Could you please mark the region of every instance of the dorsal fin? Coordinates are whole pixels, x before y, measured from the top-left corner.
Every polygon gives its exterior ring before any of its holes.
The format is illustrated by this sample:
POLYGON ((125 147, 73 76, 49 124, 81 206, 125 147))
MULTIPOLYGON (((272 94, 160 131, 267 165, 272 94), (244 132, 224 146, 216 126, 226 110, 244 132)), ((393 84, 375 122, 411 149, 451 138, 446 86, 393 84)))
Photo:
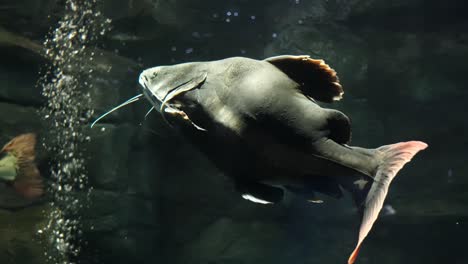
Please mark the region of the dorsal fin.
POLYGON ((340 100, 344 92, 342 86, 340 85, 338 77, 335 71, 331 68, 322 60, 316 60, 307 55, 294 56, 292 55, 283 55, 265 59, 289 76, 293 80, 301 85, 300 90, 306 95, 316 100, 328 103, 340 100))

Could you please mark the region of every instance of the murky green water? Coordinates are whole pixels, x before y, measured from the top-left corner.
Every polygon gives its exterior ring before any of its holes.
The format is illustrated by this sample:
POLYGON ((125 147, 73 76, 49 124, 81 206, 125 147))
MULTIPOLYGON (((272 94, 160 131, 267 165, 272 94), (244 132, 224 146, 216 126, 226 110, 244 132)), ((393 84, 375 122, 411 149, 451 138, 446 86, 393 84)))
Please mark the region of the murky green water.
POLYGON ((279 205, 260 205, 243 199, 233 183, 198 150, 166 123, 156 110, 145 116, 152 105, 143 99, 112 113, 91 129, 89 125, 101 114, 141 92, 138 77, 141 71, 150 67, 194 61, 206 61, 238 56, 260 59, 283 54, 306 55, 323 60, 337 71, 345 93, 342 101, 326 106, 338 109, 351 118, 352 145, 372 148, 401 141, 422 140, 430 147, 416 156, 398 175, 392 184, 382 213, 363 245, 356 264, 443 263, 468 264, 465 239, 468 234, 468 176, 465 108, 468 101, 466 62, 468 58, 468 6, 460 1, 309 0, 205 1, 177 0, 39 0, 2 0, 0 7, 0 145, 19 135, 31 132, 37 134, 35 163, 43 179, 45 195, 27 202, 16 196, 14 184, 7 176, 0 184, 0 263, 73 263, 262 264, 291 263, 304 264, 345 263, 356 242, 360 219, 348 193, 340 200, 324 197, 324 203, 313 204, 292 196, 279 205))

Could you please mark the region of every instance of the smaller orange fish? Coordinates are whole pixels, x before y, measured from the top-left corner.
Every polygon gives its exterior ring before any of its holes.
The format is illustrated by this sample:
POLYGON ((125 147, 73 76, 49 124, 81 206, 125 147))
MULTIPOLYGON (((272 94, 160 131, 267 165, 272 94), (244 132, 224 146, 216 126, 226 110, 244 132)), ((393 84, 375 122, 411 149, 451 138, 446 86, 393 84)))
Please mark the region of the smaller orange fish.
POLYGON ((38 169, 35 163, 35 155, 36 135, 32 133, 20 135, 14 138, 4 146, 0 152, 0 181, 4 182, 4 185, 12 187, 13 190, 23 198, 30 200, 36 199, 40 197, 44 194, 44 186, 42 178, 38 169))

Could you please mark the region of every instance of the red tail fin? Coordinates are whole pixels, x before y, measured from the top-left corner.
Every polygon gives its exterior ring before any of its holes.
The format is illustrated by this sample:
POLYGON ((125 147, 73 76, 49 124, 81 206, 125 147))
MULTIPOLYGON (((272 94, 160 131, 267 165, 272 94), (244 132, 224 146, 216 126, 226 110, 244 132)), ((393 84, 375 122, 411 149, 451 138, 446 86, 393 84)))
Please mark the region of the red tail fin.
POLYGON ((375 176, 374 181, 364 203, 363 214, 362 220, 359 232, 359 237, 357 245, 355 249, 348 260, 348 264, 353 264, 357 257, 361 244, 371 229, 381 210, 391 182, 398 172, 405 164, 411 160, 414 155, 427 147, 426 143, 418 141, 411 141, 409 142, 403 142, 395 144, 383 146, 377 149, 380 154, 383 155, 382 164, 379 166, 375 176))

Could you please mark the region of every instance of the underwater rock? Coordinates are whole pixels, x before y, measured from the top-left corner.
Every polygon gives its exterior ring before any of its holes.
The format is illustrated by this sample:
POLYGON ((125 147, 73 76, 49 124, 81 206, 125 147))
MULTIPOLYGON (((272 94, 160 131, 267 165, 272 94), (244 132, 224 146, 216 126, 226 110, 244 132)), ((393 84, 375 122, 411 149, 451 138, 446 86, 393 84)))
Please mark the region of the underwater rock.
POLYGON ((314 22, 313 19, 302 19, 293 13, 292 17, 284 17, 284 25, 278 24, 275 29, 278 36, 265 47, 264 54, 265 57, 274 56, 277 54, 310 54, 312 58, 321 58, 333 65, 335 70, 340 73, 340 79, 345 86, 350 82, 358 82, 366 79, 368 75, 368 59, 363 46, 367 45, 364 40, 345 27, 332 22, 326 23, 322 23, 314 22))
POLYGON ((123 20, 136 19, 140 17, 150 16, 151 17, 160 24, 162 24, 180 28, 187 25, 197 18, 200 19, 200 13, 197 9, 193 8, 193 1, 185 0, 120 0, 116 1, 112 0, 107 0, 102 3, 101 8, 106 16, 116 21, 123 20))
MULTIPOLYGON (((121 209, 114 205, 118 203, 120 197, 119 193, 111 191, 104 190, 98 189, 93 189, 89 194, 85 193, 77 193, 76 195, 82 200, 89 199, 89 206, 83 209, 84 210, 83 215, 87 219, 88 219, 90 224, 86 225, 88 230, 97 230, 91 226, 93 226, 92 221, 97 218, 104 217, 110 215, 117 215, 117 212, 121 209), (112 203, 114 206, 110 206, 112 203)), ((115 229, 118 225, 111 225, 114 227, 110 229, 115 229)))
POLYGON ((56 0, 37 0, 33 1, 29 0, 2 0, 0 7, 0 25, 6 25, 16 32, 21 32, 21 34, 27 34, 29 37, 40 38, 44 35, 62 14, 62 1, 56 0))
MULTIPOLYGON (((142 65, 129 58, 124 57, 116 54, 117 53, 96 48, 89 48, 85 50, 84 56, 93 57, 87 64, 83 65, 79 65, 79 68, 74 68, 70 69, 85 73, 92 71, 97 75, 101 74, 109 78, 115 78, 118 80, 126 80, 132 73, 136 74, 142 69, 142 65)), ((73 62, 69 64, 73 66, 73 62)))
POLYGON ((417 8, 421 4, 421 0, 398 0, 389 2, 384 0, 310 0, 308 1, 296 1, 296 6, 292 8, 291 12, 295 13, 296 15, 300 15, 300 19, 306 20, 311 19, 317 22, 344 21, 360 16, 364 16, 381 14, 385 12, 400 12, 410 8, 417 8))
POLYGON ((135 128, 128 124, 116 125, 104 124, 100 124, 89 130, 91 140, 86 147, 88 155, 92 157, 106 157, 104 158, 95 158, 89 159, 87 166, 90 176, 89 180, 92 186, 109 190, 121 190, 125 189, 129 181, 133 181, 129 170, 131 142, 135 128))
POLYGON ((160 184, 160 177, 163 177, 164 167, 163 162, 158 155, 160 153, 151 153, 147 150, 132 150, 129 155, 128 171, 130 179, 127 180, 127 193, 140 197, 148 199, 152 199, 154 197, 159 195, 159 189, 162 188, 160 184))
POLYGON ((31 132, 37 132, 42 131, 43 126, 39 118, 36 108, 32 107, 28 107, 15 104, 5 103, 0 102, 0 141, 5 142, 17 135, 24 133, 31 132))
POLYGON ((166 263, 160 261, 161 256, 160 247, 153 231, 147 228, 133 227, 134 228, 125 229, 114 232, 98 233, 89 238, 86 248, 86 251, 93 252, 93 254, 83 254, 80 259, 86 263, 166 263))
MULTIPOLYGON (((83 61, 82 57, 72 57, 71 61, 67 62, 67 66, 61 70, 65 80, 67 75, 74 76, 82 76, 81 81, 90 84, 83 86, 89 89, 84 91, 84 93, 89 92, 92 99, 92 103, 89 107, 98 111, 102 111, 106 110, 110 107, 119 103, 134 95, 132 88, 136 86, 134 82, 138 75, 141 65, 131 59, 120 56, 112 52, 92 47, 87 47, 83 53, 83 57, 90 58, 83 61), (98 77, 92 78, 86 78, 90 73, 98 77), (118 87, 128 87, 128 89, 120 88, 118 87)), ((0 74, 0 85, 3 87, 0 90, 0 97, 10 102, 19 102, 23 104, 28 104, 39 105, 44 103, 44 100, 36 86, 37 74, 24 73, 24 69, 20 70, 7 64, 0 67, 7 69, 0 74), (23 87, 19 88, 17 84, 24 84, 23 87), (25 74, 32 75, 24 77, 25 74)), ((0 44, 23 48, 42 58, 44 61, 33 61, 31 71, 38 71, 38 64, 50 62, 50 55, 41 44, 0 27, 0 44)), ((110 117, 129 120, 131 116, 127 111, 113 112, 110 117)), ((29 62, 22 62, 21 66, 24 68, 24 63, 32 64, 29 62)), ((15 50, 19 53, 25 51, 15 50)))
POLYGON ((158 259, 158 255, 154 255, 158 228, 158 220, 156 216, 156 211, 153 207, 155 206, 152 201, 140 198, 133 195, 97 189, 93 189, 89 196, 90 205, 83 213, 83 227, 84 237, 87 243, 83 250, 83 259, 92 258, 92 262, 107 263, 111 261, 114 263, 127 263, 137 261, 140 263, 147 263, 150 255, 152 260, 158 259))
POLYGON ((244 222, 236 222, 229 218, 220 218, 201 232, 198 238, 193 241, 186 247, 186 251, 179 263, 190 263, 242 263, 246 264, 261 263, 283 263, 287 261, 273 252, 283 249, 281 240, 285 238, 286 234, 282 228, 274 223, 262 222, 254 222, 250 223, 244 222))
POLYGON ((23 70, 18 70, 18 68, 5 65, 1 64, 0 67, 0 101, 17 104, 29 106, 37 106, 43 104, 45 100, 41 95, 35 84, 37 76, 37 74, 28 73, 23 70))
MULTIPOLYGON (((37 60, 40 56, 30 56, 29 52, 26 51, 19 48, 9 47, 2 47, 0 43, 0 56, 2 59, 2 63, 0 63, 0 102, 5 102, 27 106, 39 106, 45 102, 45 98, 41 97, 41 93, 36 84, 38 76, 39 66, 40 60, 37 60)), ((2 30, 0 26, 0 42, 1 41, 2 30)))
POLYGON ((33 52, 39 55, 42 55, 42 48, 41 44, 38 43, 20 35, 9 31, 4 28, 0 26, 0 46, 17 46, 33 52))
MULTIPOLYGON (((70 51, 76 51, 79 49, 84 49, 84 50, 80 57, 70 56, 71 61, 67 62, 66 67, 61 70, 66 74, 86 74, 94 72, 97 75, 104 75, 108 77, 115 77, 120 80, 128 76, 129 73, 133 73, 137 74, 143 67, 139 64, 131 59, 120 56, 113 52, 100 49, 96 47, 78 47, 73 50, 73 44, 70 44, 70 51)), ((42 57, 47 61, 55 59, 55 56, 61 56, 58 54, 54 54, 52 50, 48 50, 39 42, 20 35, 18 33, 12 32, 0 26, 0 45, 4 45, 23 48, 32 52, 42 57)))
POLYGON ((396 0, 390 2, 383 0, 353 0, 349 1, 343 0, 336 0, 337 5, 340 5, 344 9, 348 11, 347 13, 349 17, 373 13, 377 14, 381 12, 389 12, 389 10, 402 10, 412 8, 418 8, 421 4, 421 0, 396 0))
POLYGON ((83 210, 84 222, 84 231, 93 233, 100 232, 115 232, 133 227, 144 227, 148 229, 156 229, 157 225, 156 211, 151 200, 144 199, 131 194, 121 193, 100 189, 93 189, 90 193, 88 198, 82 198, 85 199, 89 199, 89 206, 83 210))
POLYGON ((47 243, 46 236, 40 231, 47 223, 47 213, 50 209, 49 205, 39 205, 12 212, 10 211, 5 211, 0 209, 0 258, 2 263, 9 264, 47 264, 47 257, 44 253, 44 244, 47 243))
POLYGON ((107 17, 115 21, 118 21, 124 19, 134 18, 140 16, 149 15, 153 6, 151 0, 105 0, 100 2, 100 9, 105 15, 107 17))

